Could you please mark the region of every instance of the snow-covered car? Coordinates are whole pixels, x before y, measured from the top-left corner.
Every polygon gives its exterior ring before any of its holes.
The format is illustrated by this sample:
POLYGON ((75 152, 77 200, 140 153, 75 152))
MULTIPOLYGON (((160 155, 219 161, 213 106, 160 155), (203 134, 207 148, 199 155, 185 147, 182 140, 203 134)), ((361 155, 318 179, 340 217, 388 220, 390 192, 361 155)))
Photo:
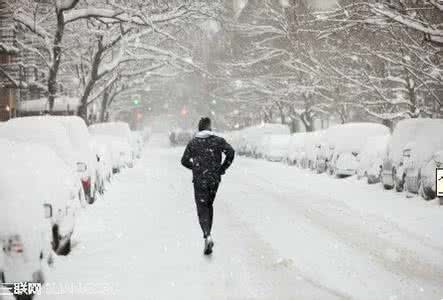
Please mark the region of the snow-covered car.
MULTIPOLYGON (((77 164, 78 160, 75 153, 73 145, 66 129, 57 118, 50 116, 40 116, 38 117, 32 117, 14 118, 4 123, 0 128, 0 138, 8 139, 8 140, 27 143, 32 143, 45 146, 53 150, 63 161, 73 173, 74 178, 80 182, 77 170, 79 167, 77 164)), ((85 195, 83 192, 80 198, 85 199, 85 195)), ((52 180, 53 176, 47 178, 47 180, 52 180)))
POLYGON ((77 168, 77 172, 82 183, 87 201, 91 204, 95 202, 98 188, 97 175, 98 177, 97 168, 97 158, 92 148, 91 139, 88 129, 84 120, 76 116, 64 116, 60 117, 52 117, 61 123, 65 128, 68 136, 70 140, 75 158, 77 168))
POLYGON ((289 165, 298 165, 300 161, 304 146, 304 139, 306 135, 306 133, 302 132, 300 133, 295 133, 291 135, 290 140, 289 147, 288 145, 287 161, 289 165))
POLYGON ((120 139, 109 135, 93 135, 93 139, 95 143, 105 145, 108 151, 109 157, 109 162, 113 174, 119 173, 123 169, 127 167, 127 162, 131 159, 131 152, 130 145, 124 142, 120 139))
POLYGON ((263 152, 261 149, 265 142, 265 137, 272 135, 290 135, 290 131, 288 126, 283 124, 271 124, 265 123, 259 125, 245 128, 241 130, 241 147, 246 155, 256 158, 260 158, 263 157, 263 152))
POLYGON ((363 149, 357 157, 358 164, 357 171, 357 175, 359 179, 366 177, 368 184, 372 184, 380 182, 381 178, 382 164, 384 155, 385 155, 388 144, 391 135, 381 135, 383 136, 369 137, 363 149))
POLYGON ((329 151, 327 165, 328 170, 331 175, 335 175, 341 177, 355 175, 357 171, 358 165, 357 157, 364 149, 364 147, 368 139, 372 137, 387 135, 389 134, 389 128, 381 124, 375 123, 348 123, 346 124, 337 125, 327 129, 325 135, 325 140, 326 147, 329 151))
MULTIPOLYGON (((0 163, 2 167, 0 171, 0 191, 1 199, 8 199, 2 203, 0 211, 0 219, 2 223, 0 227, 0 235, 15 236, 15 241, 21 243, 21 252, 34 264, 40 255, 40 250, 45 249, 44 255, 45 259, 49 259, 48 252, 46 246, 52 246, 52 250, 58 255, 67 255, 71 248, 71 239, 75 226, 76 217, 82 205, 78 198, 84 192, 74 173, 53 150, 46 146, 36 144, 16 142, 2 139, 0 143, 0 163), (44 223, 43 211, 44 207, 52 213, 44 223), (36 251, 33 257, 27 251, 36 251), (10 230, 6 233, 6 224, 10 230), (44 243, 38 239, 41 235, 44 243), (46 244, 49 236, 49 242, 46 244)), ((25 269, 29 268, 24 265, 19 265, 25 269)), ((4 260, 11 257, 3 256, 4 260)), ((8 263, 15 263, 13 259, 8 263)), ((18 266, 15 270, 19 270, 18 266)))
MULTIPOLYGON (((100 123, 94 124, 89 126, 89 132, 93 135, 103 135, 112 137, 112 148, 113 156, 117 151, 119 154, 119 160, 122 164, 118 168, 119 171, 122 167, 127 167, 132 168, 134 165, 134 154, 131 145, 131 132, 128 124, 124 122, 109 122, 107 123, 100 123)), ((113 160, 116 158, 114 156, 113 160)))
POLYGON ((413 193, 417 193, 423 188, 419 187, 426 182, 422 182, 422 170, 432 158, 434 154, 443 149, 443 120, 439 119, 409 119, 401 121, 396 125, 385 156, 383 162, 382 178, 383 186, 387 189, 395 187, 396 192, 406 190, 413 193))
MULTIPOLYGON (((436 197, 436 192, 437 180, 443 181, 443 178, 437 178, 436 169, 439 168, 443 168, 443 149, 433 154, 431 158, 424 166, 421 170, 421 182, 419 190, 420 195, 426 200, 430 200, 436 197)), ((443 205, 443 197, 440 197, 440 204, 443 205)))
POLYGON ((291 135, 269 135, 264 138, 262 152, 263 150, 263 157, 267 160, 277 162, 284 161, 287 156, 291 135))

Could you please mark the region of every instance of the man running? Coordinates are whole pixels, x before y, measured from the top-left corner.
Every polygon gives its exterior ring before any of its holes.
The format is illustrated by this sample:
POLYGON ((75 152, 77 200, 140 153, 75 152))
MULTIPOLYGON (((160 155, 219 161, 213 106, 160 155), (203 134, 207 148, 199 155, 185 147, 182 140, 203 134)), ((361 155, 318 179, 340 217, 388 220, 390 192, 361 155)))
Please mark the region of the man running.
POLYGON ((195 136, 188 144, 181 160, 182 165, 192 170, 193 174, 194 193, 200 225, 203 232, 204 242, 204 255, 211 255, 214 244, 211 234, 211 230, 213 221, 213 205, 219 185, 221 177, 233 162, 235 153, 233 148, 222 138, 217 136, 212 132, 211 125, 211 120, 208 118, 203 118, 199 121, 198 128, 199 132, 195 136), (226 155, 222 164, 222 153, 226 155))

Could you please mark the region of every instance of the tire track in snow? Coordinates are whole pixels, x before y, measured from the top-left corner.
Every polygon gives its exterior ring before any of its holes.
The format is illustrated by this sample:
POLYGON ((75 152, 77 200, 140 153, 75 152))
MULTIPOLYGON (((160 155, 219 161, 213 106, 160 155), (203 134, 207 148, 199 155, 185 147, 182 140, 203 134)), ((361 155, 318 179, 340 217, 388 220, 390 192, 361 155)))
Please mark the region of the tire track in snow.
MULTIPOLYGON (((245 165, 251 164, 246 159, 246 163, 241 162, 243 173, 242 177, 249 179, 244 182, 245 186, 235 182, 237 188, 245 193, 249 190, 259 195, 260 199, 271 199, 282 211, 287 210, 298 219, 320 229, 344 243, 350 249, 356 250, 368 257, 369 262, 380 266, 387 271, 397 275, 403 280, 410 281, 415 278, 426 286, 431 284, 432 294, 441 296, 442 291, 441 286, 443 275, 441 264, 442 260, 436 260, 434 265, 427 257, 420 256, 408 247, 404 247, 404 242, 410 243, 410 237, 392 226, 381 217, 375 220, 381 231, 371 228, 374 221, 372 215, 369 221, 366 215, 356 212, 335 196, 325 197, 314 188, 308 191, 307 187, 297 188, 297 176, 291 178, 295 184, 288 184, 287 180, 276 182, 266 176, 272 173, 266 168, 270 173, 263 172, 262 168, 258 173, 254 167, 248 169, 245 165), (398 236, 395 242, 388 239, 390 230, 396 235, 400 235, 403 240, 403 245, 398 244, 398 236)), ((421 253, 431 253, 413 238, 412 247, 422 247, 421 253)), ((441 258, 440 251, 434 251, 433 257, 441 258)), ((275 169, 286 167, 274 163, 275 169)), ((281 174, 279 178, 285 178, 281 174)))

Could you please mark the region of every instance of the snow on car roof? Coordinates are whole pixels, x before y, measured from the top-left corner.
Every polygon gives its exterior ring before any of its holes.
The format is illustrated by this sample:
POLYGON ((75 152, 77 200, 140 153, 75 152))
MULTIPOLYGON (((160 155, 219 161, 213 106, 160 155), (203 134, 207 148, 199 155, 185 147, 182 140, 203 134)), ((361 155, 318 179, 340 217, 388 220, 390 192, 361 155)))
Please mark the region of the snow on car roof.
POLYGON ((394 130, 389 146, 389 154, 394 161, 399 161, 403 151, 407 145, 413 150, 414 157, 420 161, 429 159, 434 153, 440 150, 443 150, 443 119, 407 119, 398 122, 394 130))
POLYGON ((368 138, 374 136, 389 135, 389 128, 381 124, 375 123, 367 123, 364 122, 360 123, 349 123, 337 125, 331 127, 326 130, 324 142, 329 146, 333 146, 336 152, 351 151, 355 151, 360 152, 363 148, 368 138))
POLYGON ((291 137, 290 135, 282 134, 276 134, 274 135, 269 135, 267 136, 269 144, 276 146, 288 146, 291 137))
POLYGON ((75 163, 74 154, 72 147, 73 147, 65 129, 53 116, 39 116, 37 117, 32 117, 14 118, 4 123, 0 128, 0 138, 21 142, 28 142, 47 146, 55 151, 59 157, 63 159, 65 163, 73 167, 75 163))
POLYGON ((361 152, 362 155, 382 155, 386 153, 387 147, 390 139, 390 135, 379 135, 381 136, 377 136, 369 137, 366 142, 361 152))
POLYGON ((109 122, 107 123, 101 123, 93 124, 89 126, 89 131, 91 134, 98 135, 107 135, 125 139, 129 142, 130 142, 130 138, 131 132, 128 124, 124 122, 109 122))

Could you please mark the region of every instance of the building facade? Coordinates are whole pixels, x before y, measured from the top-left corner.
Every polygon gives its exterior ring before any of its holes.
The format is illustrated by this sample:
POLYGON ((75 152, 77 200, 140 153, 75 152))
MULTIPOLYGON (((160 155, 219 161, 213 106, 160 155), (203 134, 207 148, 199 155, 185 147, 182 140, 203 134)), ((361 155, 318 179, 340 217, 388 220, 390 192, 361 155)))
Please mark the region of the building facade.
POLYGON ((8 5, 7 0, 0 0, 0 121, 4 121, 16 115, 17 101, 19 94, 20 84, 19 51, 16 38, 16 28, 13 21, 11 12, 8 5))

